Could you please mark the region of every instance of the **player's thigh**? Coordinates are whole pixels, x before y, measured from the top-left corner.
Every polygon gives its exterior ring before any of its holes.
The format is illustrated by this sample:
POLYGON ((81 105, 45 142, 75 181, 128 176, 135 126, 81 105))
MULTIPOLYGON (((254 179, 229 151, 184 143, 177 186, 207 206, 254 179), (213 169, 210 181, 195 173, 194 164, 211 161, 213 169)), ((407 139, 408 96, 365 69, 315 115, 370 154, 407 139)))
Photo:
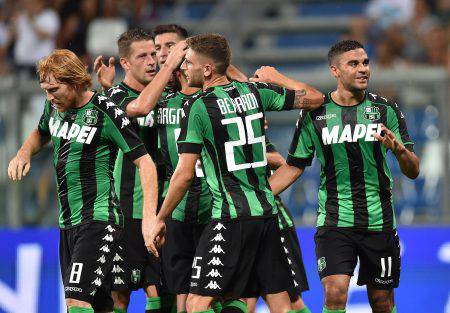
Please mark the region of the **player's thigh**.
POLYGON ((401 262, 399 238, 396 231, 392 230, 393 231, 373 232, 367 232, 359 243, 358 248, 358 252, 360 260, 360 268, 358 280, 358 285, 370 285, 380 289, 388 290, 397 287, 399 283, 401 262))
POLYGON ((256 309, 256 305, 258 298, 254 297, 256 298, 246 298, 245 301, 247 305, 247 312, 250 313, 255 313, 256 309))
POLYGON ((334 228, 318 228, 314 237, 316 248, 317 269, 321 280, 330 275, 343 275, 352 276, 357 263, 357 251, 356 246, 352 237, 353 235, 352 231, 334 228))

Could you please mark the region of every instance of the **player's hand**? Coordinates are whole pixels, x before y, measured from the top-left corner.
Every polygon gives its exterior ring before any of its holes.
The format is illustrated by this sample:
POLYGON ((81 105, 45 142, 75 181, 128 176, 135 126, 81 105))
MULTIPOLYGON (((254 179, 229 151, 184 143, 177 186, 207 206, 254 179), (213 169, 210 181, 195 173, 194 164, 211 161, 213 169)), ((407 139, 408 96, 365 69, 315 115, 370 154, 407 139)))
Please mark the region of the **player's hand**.
POLYGON ((147 250, 153 254, 157 257, 159 257, 158 251, 157 249, 163 245, 165 240, 165 236, 166 228, 164 221, 156 217, 149 219, 148 224, 143 221, 142 224, 142 229, 145 243, 147 250))
POLYGON ((114 65, 115 61, 114 57, 110 57, 108 62, 109 62, 108 66, 106 66, 103 62, 103 56, 101 55, 95 59, 94 64, 94 70, 97 75, 98 82, 99 82, 103 89, 107 89, 112 87, 115 75, 115 67, 114 65))
POLYGON ((406 149, 406 147, 398 141, 396 137, 386 126, 382 124, 381 127, 381 134, 375 133, 374 136, 377 140, 381 142, 386 148, 391 150, 394 154, 398 154, 404 152, 406 149))
POLYGON ((254 76, 250 78, 250 81, 255 82, 276 83, 281 75, 274 67, 268 66, 262 66, 255 72, 254 76))
POLYGON ((188 46, 185 40, 183 40, 179 42, 172 48, 170 53, 165 63, 164 64, 168 66, 172 71, 174 71, 178 69, 183 61, 187 51, 188 47, 188 46))
POLYGON ((22 153, 19 151, 15 157, 10 161, 8 168, 8 176, 11 180, 16 181, 20 180, 27 175, 30 169, 30 164, 31 156, 26 153, 22 153))
POLYGON ((247 76, 233 65, 231 64, 230 64, 227 69, 226 72, 226 76, 230 79, 234 81, 243 82, 248 82, 249 80, 247 76))

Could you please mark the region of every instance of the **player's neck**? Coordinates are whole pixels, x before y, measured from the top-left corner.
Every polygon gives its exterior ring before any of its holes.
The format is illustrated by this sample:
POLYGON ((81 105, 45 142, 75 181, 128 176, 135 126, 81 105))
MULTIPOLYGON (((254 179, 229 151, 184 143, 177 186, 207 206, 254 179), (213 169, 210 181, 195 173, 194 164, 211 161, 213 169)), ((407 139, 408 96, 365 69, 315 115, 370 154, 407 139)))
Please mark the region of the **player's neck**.
POLYGON ((141 83, 137 80, 131 75, 125 75, 125 77, 123 81, 126 85, 135 90, 141 92, 145 87, 145 85, 141 83))
POLYGON ((360 103, 364 100, 365 95, 365 91, 363 90, 353 92, 343 88, 338 87, 336 90, 331 93, 331 97, 334 102, 340 105, 345 106, 351 106, 356 105, 360 103))
POLYGON ((91 99, 94 93, 93 91, 89 90, 84 90, 86 91, 82 91, 79 97, 77 97, 77 98, 73 107, 73 108, 77 109, 82 107, 88 103, 91 99))
POLYGON ((205 81, 203 85, 203 89, 204 91, 208 88, 212 87, 225 85, 230 83, 230 82, 226 76, 227 75, 221 75, 219 76, 215 76, 211 77, 211 79, 205 81))

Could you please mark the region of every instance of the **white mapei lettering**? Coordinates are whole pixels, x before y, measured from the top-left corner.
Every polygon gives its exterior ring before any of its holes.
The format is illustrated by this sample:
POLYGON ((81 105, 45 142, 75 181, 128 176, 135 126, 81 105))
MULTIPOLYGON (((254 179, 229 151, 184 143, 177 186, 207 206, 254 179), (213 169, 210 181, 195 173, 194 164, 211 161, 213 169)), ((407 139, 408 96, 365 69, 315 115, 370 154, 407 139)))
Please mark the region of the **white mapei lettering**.
POLYGON ((370 124, 366 125, 362 124, 356 124, 352 132, 352 126, 348 124, 344 126, 339 136, 340 126, 336 125, 331 128, 331 132, 328 127, 322 128, 322 141, 324 145, 328 145, 337 143, 350 142, 356 142, 360 139, 364 139, 364 141, 376 141, 374 134, 377 133, 379 134, 381 131, 381 124, 370 124))
POLYGON ((85 143, 91 129, 91 127, 86 126, 82 126, 78 136, 76 140, 77 142, 81 143, 85 143))
POLYGON ((347 142, 352 142, 352 136, 351 125, 347 124, 348 125, 345 125, 339 140, 338 143, 347 142))
POLYGON ((77 137, 80 131, 81 127, 77 124, 72 124, 70 129, 67 135, 67 139, 70 140, 72 138, 73 138, 77 137))
POLYGON ((68 122, 64 122, 62 126, 59 130, 57 136, 57 137, 65 139, 67 139, 68 126, 68 122))
POLYGON ((334 125, 330 133, 328 127, 322 128, 322 140, 325 146, 333 143, 336 143, 338 139, 339 127, 340 126, 334 125))
POLYGON ((50 117, 49 123, 49 127, 51 135, 56 136, 58 128, 59 128, 60 124, 60 120, 56 120, 52 117, 50 117))

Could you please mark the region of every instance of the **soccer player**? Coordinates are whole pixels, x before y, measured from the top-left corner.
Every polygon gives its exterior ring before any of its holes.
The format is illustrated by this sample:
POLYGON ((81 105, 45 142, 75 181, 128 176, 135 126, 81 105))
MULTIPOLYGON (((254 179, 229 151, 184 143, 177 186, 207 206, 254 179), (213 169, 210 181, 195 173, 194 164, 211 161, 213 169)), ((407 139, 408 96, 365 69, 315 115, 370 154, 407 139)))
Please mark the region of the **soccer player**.
POLYGON ((164 220, 169 216, 184 196, 194 177, 195 167, 200 155, 209 188, 212 194, 212 221, 207 224, 198 244, 193 264, 187 307, 190 312, 211 311, 210 306, 216 298, 225 297, 231 300, 224 303, 223 312, 236 310, 245 311, 246 305, 234 299, 264 294, 271 310, 275 312, 287 312, 291 307, 287 291, 291 282, 289 270, 282 249, 276 215, 275 199, 267 183, 264 126, 264 110, 285 110, 293 108, 315 108, 323 102, 323 94, 305 85, 298 91, 288 90, 267 84, 230 82, 224 74, 230 62, 230 51, 227 40, 220 35, 206 34, 192 37, 187 40, 189 47, 182 66, 190 86, 203 88, 203 93, 185 103, 178 145, 179 159, 177 167, 171 179, 168 191, 154 225, 153 237, 155 241, 150 250, 158 256, 156 245, 163 243, 165 232, 164 220))
POLYGON ((12 180, 19 180, 29 172, 31 156, 37 153, 51 140, 53 144, 53 155, 57 181, 58 198, 60 206, 60 264, 67 306, 70 313, 102 311, 112 311, 112 303, 106 278, 111 271, 113 259, 123 224, 123 218, 113 184, 113 168, 118 148, 138 167, 144 198, 142 229, 145 245, 148 245, 148 225, 151 214, 155 215, 157 200, 157 187, 156 168, 151 158, 147 153, 142 142, 132 128, 124 112, 107 97, 90 91, 91 79, 84 65, 73 52, 66 50, 55 50, 52 54, 40 61, 38 67, 41 88, 46 92, 47 100, 38 126, 29 136, 9 165, 8 174, 12 180))
MULTIPOLYGON (((419 175, 419 161, 413 150, 413 143, 408 134, 404 117, 397 104, 367 91, 370 74, 369 59, 362 45, 358 42, 349 40, 337 43, 329 50, 328 57, 331 72, 337 81, 337 89, 327 94, 324 106, 309 112, 301 111, 286 164, 280 167, 269 180, 274 193, 278 194, 294 182, 311 162, 315 153, 322 167, 319 194, 317 230, 315 236, 318 270, 324 290, 324 313, 340 313, 345 312, 349 282, 359 257, 360 265, 358 285, 367 285, 368 298, 374 313, 396 312, 394 300, 394 289, 399 285, 400 267, 400 249, 396 226, 392 192, 392 178, 386 160, 387 149, 394 154, 404 175, 414 180, 419 175)), ((275 83, 280 74, 271 68, 259 72, 259 79, 275 83)))
MULTIPOLYGON (((281 233, 281 240, 284 252, 291 271, 292 279, 292 286, 287 290, 291 301, 292 309, 300 313, 311 313, 303 301, 301 296, 302 292, 309 290, 309 287, 303 262, 301 250, 296 231, 294 221, 290 212, 286 207, 279 196, 275 196, 275 200, 278 210, 278 222, 281 233)), ((286 163, 286 162, 282 155, 278 152, 273 144, 266 138, 267 176, 269 178, 273 171, 286 163)), ((254 313, 256 308, 257 298, 246 299, 247 307, 249 313, 254 313)), ((267 129, 267 119, 264 127, 267 129)))
MULTIPOLYGON (((114 256, 112 273, 113 277, 112 294, 114 302, 114 313, 126 312, 129 304, 131 292, 143 288, 146 294, 146 312, 153 312, 159 310, 161 306, 156 287, 160 280, 160 262, 156 257, 147 251, 141 231, 143 202, 143 197, 141 183, 139 179, 138 170, 131 160, 125 156, 123 152, 119 151, 115 165, 114 172, 115 187, 119 198, 119 205, 124 214, 124 227, 118 250, 114 256)), ((124 81, 106 90, 105 94, 130 116, 131 125, 144 143, 147 150, 154 160, 158 160, 157 131, 153 110, 141 110, 137 99, 146 86, 152 81, 156 74, 156 54, 155 45, 152 37, 142 29, 136 28, 122 33, 117 42, 121 65, 125 73, 124 81)), ((95 60, 94 69, 103 88, 111 86, 114 78, 114 60, 110 60, 108 69, 103 65, 101 56, 95 60)))

